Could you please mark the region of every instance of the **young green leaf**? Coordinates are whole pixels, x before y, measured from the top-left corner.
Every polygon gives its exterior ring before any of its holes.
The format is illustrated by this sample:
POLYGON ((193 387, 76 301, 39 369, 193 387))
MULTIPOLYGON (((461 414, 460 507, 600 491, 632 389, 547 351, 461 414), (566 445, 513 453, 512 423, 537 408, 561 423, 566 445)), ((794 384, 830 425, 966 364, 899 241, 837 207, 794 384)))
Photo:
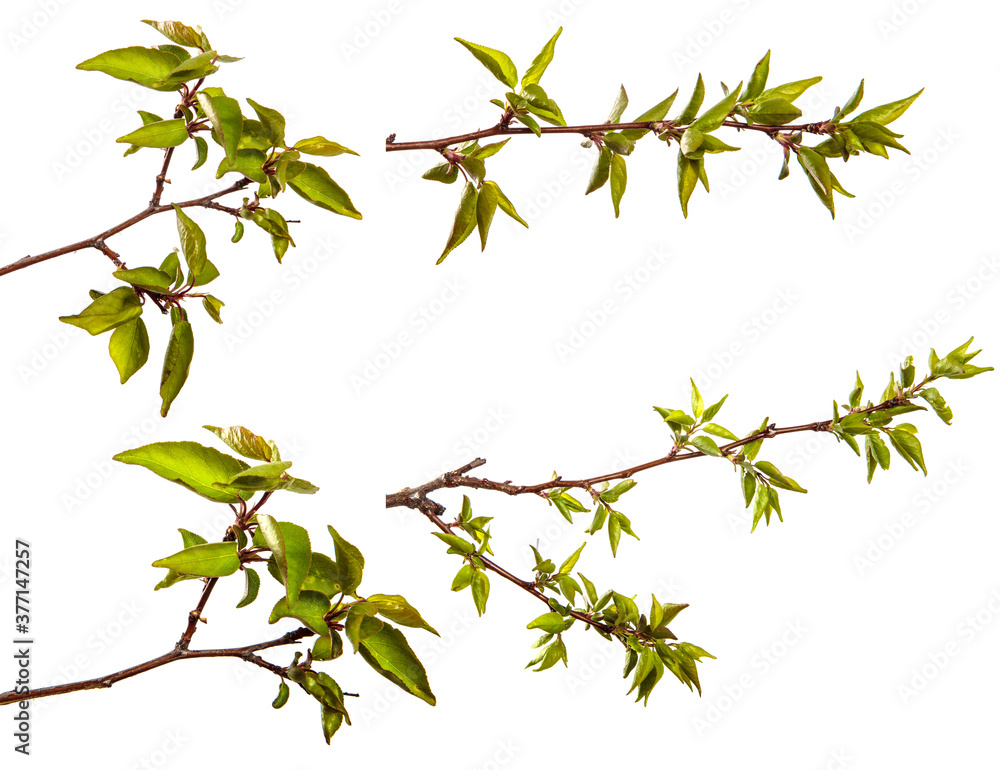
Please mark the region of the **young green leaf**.
POLYGON ((477 220, 477 207, 479 192, 472 183, 466 181, 452 227, 445 248, 437 261, 438 265, 458 246, 468 237, 476 226, 477 220))
POLYGON ((95 336, 137 319, 142 313, 141 300, 130 287, 120 287, 95 298, 88 307, 76 315, 59 317, 60 321, 80 328, 95 336))
POLYGON ((358 153, 336 142, 329 140, 322 136, 316 136, 309 138, 300 140, 293 145, 293 148, 303 153, 316 156, 324 156, 328 157, 337 156, 343 154, 359 155, 358 153))
MULTIPOLYGON (((512 89, 516 88, 518 81, 517 70, 510 57, 503 52, 467 41, 457 37, 453 38, 462 45, 499 80, 512 89)), ((537 76, 541 78, 541 72, 537 76)))
POLYGON ((695 118, 700 108, 705 96, 705 88, 703 79, 700 73, 690 100, 676 120, 675 122, 680 125, 685 125, 691 123, 695 118))
POLYGON ((285 587, 288 606, 295 605, 297 601, 310 565, 311 547, 308 534, 304 528, 290 522, 279 522, 266 514, 257 514, 257 522, 267 546, 271 551, 285 587))
POLYGON ((206 88, 197 93, 198 102, 211 124, 213 137, 218 144, 224 148, 226 160, 231 165, 235 163, 243 128, 243 117, 238 101, 225 95, 221 88, 206 88))
POLYGON ((129 144, 141 147, 150 147, 165 148, 178 146, 189 138, 184 119, 170 119, 146 125, 130 133, 118 138, 116 142, 129 144))
POLYGON ((340 580, 343 592, 353 595, 362 580, 364 564, 364 557, 357 548, 342 538, 333 527, 328 525, 328 529, 335 543, 336 562, 340 572, 340 580))
POLYGON ((212 448, 188 441, 180 442, 159 442, 117 453, 112 459, 123 463, 142 466, 152 471, 161 477, 179 484, 199 495, 215 502, 239 504, 242 497, 233 491, 218 489, 213 485, 217 482, 224 482, 240 471, 250 467, 245 462, 212 448))
POLYGON ((498 187, 491 183, 485 183, 479 191, 476 210, 476 220, 481 242, 481 250, 485 250, 489 230, 492 223, 499 200, 498 187))
POLYGON ((325 636, 331 633, 324 617, 330 609, 331 602, 329 598, 319 592, 307 590, 301 590, 298 596, 298 600, 292 605, 288 604, 287 596, 282 596, 273 607, 268 620, 270 624, 277 623, 281 618, 290 617, 298 620, 305 626, 321 636, 325 636))
POLYGON ((550 38, 525 72, 521 80, 521 86, 524 88, 530 85, 539 83, 542 76, 553 59, 556 43, 564 28, 559 27, 555 34, 550 38))
POLYGON ((115 328, 109 340, 109 353, 119 373, 122 385, 147 362, 150 348, 148 334, 145 324, 141 318, 136 318, 115 328))
POLYGON ((245 588, 243 596, 240 601, 235 607, 240 608, 250 605, 257 597, 259 592, 260 582, 260 577, 258 573, 251 568, 247 567, 244 569, 245 577, 245 588))
POLYGON ((168 76, 180 62, 179 58, 173 53, 155 48, 133 46, 104 52, 77 65, 77 69, 89 71, 99 71, 118 79, 130 81, 151 89, 162 91, 173 91, 175 86, 162 84, 162 79, 168 76))
POLYGON ((194 341, 192 328, 189 322, 182 321, 172 326, 164 359, 160 385, 160 396, 162 401, 160 413, 162 417, 166 417, 173 402, 179 393, 187 379, 194 352, 194 341))
POLYGON ((298 194, 312 204, 341 215, 360 220, 363 216, 354 206, 349 196, 336 182, 332 180, 324 169, 309 163, 304 163, 304 170, 293 179, 288 180, 288 185, 298 194))
POLYGON ((858 121, 871 121, 885 126, 899 118, 912 104, 922 93, 923 88, 921 90, 906 98, 876 107, 859 114, 851 122, 852 124, 858 121))
POLYGON ((359 652, 367 663, 378 673, 411 694, 432 706, 436 705, 436 698, 431 690, 424 668, 400 631, 386 624, 379 632, 361 641, 359 652))
POLYGON ((238 570, 240 562, 235 541, 194 545, 170 556, 153 562, 151 566, 175 570, 177 573, 207 577, 221 577, 230 575, 238 570))

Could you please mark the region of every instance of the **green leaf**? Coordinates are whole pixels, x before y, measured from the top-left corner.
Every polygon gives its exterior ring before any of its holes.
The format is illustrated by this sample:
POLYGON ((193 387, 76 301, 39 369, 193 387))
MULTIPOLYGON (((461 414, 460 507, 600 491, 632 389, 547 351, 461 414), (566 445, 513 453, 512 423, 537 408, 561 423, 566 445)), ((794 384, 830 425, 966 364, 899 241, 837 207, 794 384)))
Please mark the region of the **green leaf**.
MULTIPOLYGON (((228 428, 222 428, 209 425, 201 426, 212 432, 224 442, 229 447, 244 457, 265 462, 280 461, 275 445, 241 426, 235 426, 228 428)), ((248 467, 244 462, 240 470, 244 470, 248 467)), ((231 477, 240 471, 236 471, 229 476, 231 477)))
POLYGON ((691 443, 702 452, 707 455, 718 457, 722 457, 723 454, 716 443, 709 436, 699 435, 691 438, 691 443))
POLYGON ((183 143, 189 137, 184 119, 171 119, 158 122, 151 123, 117 139, 116 142, 130 144, 140 147, 154 147, 161 148, 174 147, 183 143))
POLYGON ((375 605, 379 614, 400 625, 426 630, 435 635, 440 636, 438 632, 424 620, 420 614, 404 597, 397 595, 374 594, 368 597, 368 603, 375 605))
POLYGON ((181 46, 196 48, 200 49, 208 46, 208 41, 200 27, 196 29, 177 21, 157 21, 145 19, 141 21, 151 26, 173 42, 181 46))
POLYGON ((788 100, 781 97, 773 97, 756 102, 747 112, 754 123, 767 126, 782 126, 802 116, 802 111, 788 100))
POLYGON ((342 589, 347 594, 353 595, 362 580, 364 564, 364 557, 357 548, 342 538, 333 527, 328 525, 328 529, 335 544, 336 562, 340 572, 340 578, 342 589))
POLYGON ((341 215, 360 220, 363 216, 355 208, 349 196, 337 183, 332 180, 324 169, 309 163, 304 163, 305 169, 293 179, 289 180, 288 185, 299 195, 315 205, 341 215))
POLYGON ((212 295, 206 295, 202 301, 204 308, 210 317, 217 323, 222 324, 223 322, 221 318, 221 308, 226 304, 212 295))
POLYGON ((542 615, 527 624, 526 629, 539 629, 548 633, 560 633, 568 628, 572 623, 572 619, 566 619, 557 612, 550 612, 542 615))
POLYGON ((625 479, 601 494, 600 499, 607 503, 616 503, 622 495, 629 491, 637 485, 636 481, 632 479, 625 479))
POLYGON ((350 606, 345 624, 345 633, 351 643, 355 653, 359 652, 361 641, 366 638, 380 631, 385 625, 382 621, 374 617, 377 613, 377 607, 364 601, 350 606))
POLYGON ((431 534, 437 537, 444 542, 450 547, 449 552, 461 553, 466 554, 475 554, 476 548, 474 544, 457 535, 441 532, 432 532, 431 534))
POLYGON ((690 100, 676 120, 675 122, 680 125, 685 125, 691 123, 695 118, 700 108, 705 96, 705 86, 700 73, 690 100))
POLYGON ((885 126, 897 119, 903 114, 922 93, 923 89, 907 98, 876 107, 859 114, 852 120, 852 124, 859 121, 871 121, 885 126))
POLYGON ((740 102, 748 101, 756 99, 763 91, 765 87, 769 72, 769 64, 771 52, 769 49, 755 67, 754 71, 743 92, 739 97, 740 102))
POLYGON ((728 117, 735 105, 741 84, 716 104, 704 113, 692 124, 692 128, 697 129, 706 134, 719 128, 728 117))
POLYGON ((788 477, 784 476, 774 465, 766 461, 760 461, 754 466, 759 470, 771 478, 774 485, 784 489, 806 494, 807 490, 803 488, 796 482, 788 477))
POLYGON ((704 409, 704 403, 703 398, 693 378, 689 378, 691 388, 690 395, 692 413, 695 418, 699 418, 703 415, 704 409))
POLYGON ((279 522, 267 515, 257 514, 257 523, 267 545, 274 557, 278 570, 286 589, 287 602, 289 606, 296 604, 305 578, 308 573, 312 551, 308 534, 304 528, 288 522, 279 522))
POLYGON ((147 362, 150 347, 147 329, 141 318, 136 318, 131 321, 116 327, 110 338, 109 345, 109 353, 119 373, 122 385, 147 362))
MULTIPOLYGON (((517 87, 518 78, 516 68, 509 56, 500 51, 466 41, 458 37, 454 39, 462 45, 500 81, 512 89, 517 87)), ((537 76, 541 78, 541 72, 537 76)))
POLYGON ((927 471, 920 441, 911 431, 906 430, 902 425, 895 430, 888 432, 890 440, 896 450, 912 467, 920 469, 926 477, 927 471))
POLYGON ((620 89, 618 93, 608 118, 606 122, 612 124, 618 123, 628 104, 628 97, 623 85, 620 85, 620 89))
POLYGON ((688 214, 688 203, 698 181, 698 173, 697 162, 689 159, 681 152, 678 152, 678 168, 677 172, 679 196, 684 217, 687 218, 688 214))
POLYGON ((279 686, 279 690, 278 694, 272 703, 272 707, 275 709, 280 709, 287 703, 290 693, 290 689, 285 681, 282 680, 279 686))
POLYGON ((162 400, 160 413, 162 417, 166 417, 173 402, 179 393, 187 379, 194 350, 194 341, 192 328, 189 322, 182 321, 172 326, 164 359, 160 385, 160 396, 162 400))
POLYGON ((286 617, 290 617, 298 620, 305 626, 321 636, 329 635, 330 631, 323 616, 330 610, 330 599, 321 593, 303 589, 299 594, 298 599, 292 606, 288 605, 287 596, 281 597, 273 607, 267 622, 273 624, 286 617))
POLYGON ((82 329, 94 336, 118 327, 138 318, 142 313, 141 300, 130 287, 120 287, 94 299, 80 314, 68 316, 60 316, 58 320, 82 329))
POLYGON ((864 79, 862 79, 858 87, 854 93, 845 104, 843 108, 838 109, 834 116, 834 121, 839 121, 844 117, 854 111, 858 107, 864 96, 864 79))
POLYGON ((225 173, 236 172, 253 181, 261 184, 266 183, 268 178, 262 167, 266 161, 265 153, 258 149, 241 149, 237 151, 234 162, 230 163, 227 158, 223 158, 218 167, 215 178, 221 178, 225 173))
POLYGON ((323 156, 330 157, 345 154, 358 155, 358 153, 336 142, 329 140, 322 136, 317 136, 300 140, 293 145, 293 148, 303 153, 316 156, 323 156))
MULTIPOLYGON (((675 89, 675 92, 649 110, 648 110, 631 122, 641 122, 662 121, 672 105, 678 92, 675 89)), ((636 141, 647 133, 648 129, 625 129, 620 132, 622 136, 631 141, 636 141)))
POLYGON ((476 220, 481 242, 481 250, 485 250, 488 234, 499 200, 499 188, 491 182, 486 182, 479 191, 476 209, 476 220))
POLYGON ((459 177, 458 165, 445 162, 434 166, 427 170, 422 176, 423 179, 449 184, 454 183, 459 177))
POLYGON ((627 174, 626 163, 623 156, 616 153, 611 159, 610 178, 610 187, 613 205, 616 219, 620 216, 620 202, 626 188, 627 182, 627 174))
POLYGON ((608 147, 601 147, 588 184, 585 194, 589 194, 601 188, 607 181, 610 175, 611 160, 613 153, 608 147))
POLYGON ((493 182, 486 182, 485 184, 495 186, 498 194, 498 207, 511 218, 528 228, 528 223, 519 216, 513 205, 498 186, 493 182))
POLYGON ((243 498, 233 491, 218 489, 213 484, 226 481, 235 474, 249 467, 245 462, 212 448, 203 446, 194 442, 159 442, 128 450, 114 455, 114 460, 147 468, 163 478, 175 482, 212 501, 224 503, 239 503, 243 498))
POLYGON ((274 109, 263 106, 248 98, 245 100, 249 103, 256 113, 272 146, 277 147, 285 147, 285 142, 284 134, 285 130, 285 119, 283 115, 274 109))
POLYGON ((309 571, 302 585, 303 590, 317 591, 332 599, 343 591, 340 581, 340 570, 337 564, 328 556, 321 553, 313 552, 310 560, 309 571))
POLYGON ((468 237, 476 226, 477 220, 477 208, 479 192, 472 183, 466 181, 452 227, 445 248, 437 261, 438 265, 458 246, 468 237))
POLYGON ((562 574, 568 574, 574 567, 579 559, 583 549, 587 543, 584 543, 560 565, 558 572, 562 574))
POLYGON ((554 125, 565 126, 566 122, 561 110, 554 100, 550 99, 542 87, 535 83, 524 88, 521 98, 525 101, 530 112, 546 122, 554 125))
POLYGON ((205 267, 207 259, 206 250, 206 240, 203 230, 176 204, 171 204, 176 212, 178 234, 180 238, 182 252, 192 277, 196 279, 200 276, 205 267))
POLYGON ((770 506, 770 497, 768 487, 762 483, 757 486, 756 492, 753 498, 753 516, 751 532, 755 530, 762 516, 767 515, 769 520, 770 506))
POLYGON ((703 430, 711 435, 731 441, 737 441, 739 440, 737 436, 727 429, 714 423, 708 423, 703 426, 703 430))
POLYGON ((835 216, 834 203, 832 197, 832 183, 831 174, 825 157, 807 147, 800 147, 797 159, 807 176, 814 191, 830 212, 831 216, 835 216))
POLYGON ((482 616, 485 612, 490 590, 490 583, 487 575, 482 570, 476 570, 472 576, 471 586, 474 602, 479 616, 482 616))
POLYGON ((469 564, 464 564, 460 569, 453 580, 451 587, 451 591, 460 591, 471 585, 475 570, 473 566, 469 564))
POLYGON ((172 53, 155 48, 133 46, 104 52, 77 65, 77 69, 88 71, 99 71, 118 79, 134 82, 146 87, 161 91, 171 91, 177 87, 170 85, 162 85, 161 80, 170 74, 180 63, 179 58, 172 53))
POLYGON ((167 85, 177 88, 184 83, 205 77, 219 70, 215 62, 219 55, 215 50, 207 50, 194 56, 189 57, 183 60, 166 76, 155 85, 167 85))
POLYGON ((138 287, 160 294, 169 294, 171 285, 176 278, 164 271, 151 267, 141 267, 136 269, 126 270, 117 270, 112 274, 118 279, 138 287))
POLYGON ((409 693, 433 706, 436 702, 436 698, 430 688, 424 668, 408 644, 403 634, 397 629, 385 624, 381 631, 361 641, 360 652, 365 661, 377 672, 409 693))
POLYGON ((797 98, 809 88, 822 80, 821 75, 816 77, 791 82, 773 88, 767 89, 761 93, 756 101, 759 103, 770 98, 781 98, 793 103, 797 98))
POLYGON ((205 114, 212 126, 212 134, 218 144, 224 148, 226 159, 229 165, 235 164, 243 127, 243 117, 238 101, 225 95, 221 88, 209 88, 201 90, 197 95, 197 99, 205 114))
POLYGON ((536 136, 541 137, 541 131, 538 123, 526 114, 519 114, 517 118, 521 123, 532 131, 536 136))
POLYGON ((257 598, 260 585, 260 575, 254 570, 248 567, 244 569, 246 580, 244 594, 240 601, 236 606, 238 609, 249 605, 257 598))
POLYGON ((550 38, 525 72, 521 80, 521 84, 522 88, 539 82, 545 71, 553 59, 556 43, 564 28, 559 27, 555 34, 550 38))
POLYGON ((194 545, 170 556, 153 562, 152 566, 162 568, 171 569, 179 573, 207 577, 221 577, 231 575, 239 569, 240 562, 235 541, 194 545))
POLYGON ((617 549, 619 545, 621 536, 621 524, 619 518, 615 514, 616 512, 609 510, 608 527, 609 542, 613 557, 617 555, 617 549))
POLYGON ((745 503, 745 507, 749 507, 754 498, 757 483, 755 474, 744 469, 741 469, 741 485, 745 503))

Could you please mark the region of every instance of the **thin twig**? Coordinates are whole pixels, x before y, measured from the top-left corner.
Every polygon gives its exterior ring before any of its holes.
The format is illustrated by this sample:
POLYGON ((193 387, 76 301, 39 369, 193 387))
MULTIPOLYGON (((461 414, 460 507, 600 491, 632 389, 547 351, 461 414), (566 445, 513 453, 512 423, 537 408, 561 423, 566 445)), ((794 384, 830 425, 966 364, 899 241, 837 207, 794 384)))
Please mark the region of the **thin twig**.
MULTIPOLYGON (((90 238, 38 255, 25 257, 10 264, 0 268, 0 276, 8 274, 59 256, 89 248, 103 250, 102 245, 106 239, 127 229, 153 215, 174 210, 170 204, 148 206, 144 210, 124 221, 90 238)), ((198 198, 175 204, 180 208, 198 207, 217 208, 212 202, 216 199, 243 189, 252 181, 245 177, 221 191, 198 198)), ((222 209, 231 214, 238 213, 235 209, 222 209)))
MULTIPOLYGON (((489 137, 534 134, 530 128, 515 126, 505 126, 502 122, 489 128, 454 136, 431 140, 407 142, 396 142, 394 133, 386 141, 386 152, 393 152, 413 150, 439 150, 458 144, 489 137)), ((562 126, 546 126, 540 128, 541 134, 578 134, 586 136, 590 134, 633 129, 658 130, 670 121, 640 121, 642 122, 592 124, 588 125, 562 126)), ((763 132, 773 137, 779 132, 794 132, 801 131, 805 133, 824 134, 828 132, 828 123, 822 122, 775 127, 756 124, 751 125, 733 120, 726 120, 722 125, 733 128, 763 132)), ((670 130, 680 135, 686 128, 671 125, 670 130)))

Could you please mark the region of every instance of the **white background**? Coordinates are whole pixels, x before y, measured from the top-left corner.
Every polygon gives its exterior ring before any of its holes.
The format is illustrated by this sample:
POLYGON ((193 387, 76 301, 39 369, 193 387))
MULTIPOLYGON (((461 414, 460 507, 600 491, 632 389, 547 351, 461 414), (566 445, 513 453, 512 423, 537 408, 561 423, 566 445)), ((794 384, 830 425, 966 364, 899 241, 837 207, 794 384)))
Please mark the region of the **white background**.
MULTIPOLYGON (((211 767, 220 761, 300 767, 349 760, 454 768, 528 767, 609 761, 689 767, 868 768, 982 764, 994 745, 1000 597, 989 441, 997 424, 995 375, 941 387, 957 417, 949 430, 932 413, 916 415, 930 475, 915 474, 899 458, 868 487, 863 462, 828 436, 796 435, 769 442, 761 454, 811 490, 807 496, 782 494, 786 521, 750 534, 737 479, 722 462, 703 461, 646 472, 621 505, 643 541, 626 538, 613 562, 602 532, 578 565, 600 587, 691 604, 672 628, 719 657, 702 665, 703 698, 665 678, 645 709, 624 696, 620 650, 577 627, 567 634, 570 664, 538 675, 523 670, 536 634, 523 628, 542 608, 496 578, 486 617, 476 619, 470 596, 448 591, 457 566, 418 515, 384 510, 383 495, 484 455, 488 477, 534 484, 553 472, 588 476, 663 455, 668 432, 650 406, 686 406, 688 376, 701 377, 707 402, 732 393, 717 421, 742 435, 767 415, 781 426, 828 418, 832 398, 845 399, 857 368, 876 398, 902 352, 948 351, 975 333, 985 364, 997 362, 997 259, 988 127, 999 117, 985 87, 995 80, 995 10, 985 5, 895 2, 787 5, 775 2, 673 4, 362 2, 327 7, 307 2, 99 3, 12 0, 4 11, 5 129, 3 263, 92 235, 145 206, 162 156, 149 150, 123 160, 114 139, 138 126, 135 108, 169 114, 171 97, 73 67, 107 48, 162 42, 139 18, 175 18, 204 27, 219 51, 247 57, 213 78, 230 93, 283 110, 291 139, 322 133, 361 152, 325 164, 365 215, 362 223, 333 216, 290 194, 276 205, 295 225, 297 246, 279 266, 255 228, 235 247, 226 216, 195 210, 223 276, 212 290, 227 303, 221 328, 192 308, 198 347, 190 379, 166 421, 157 417, 159 367, 168 325, 151 316, 151 363, 122 388, 102 338, 94 339, 56 320, 85 307, 87 289, 111 286, 107 259, 88 250, 2 278, 3 524, 0 589, 11 606, 14 537, 32 542, 34 685, 111 673, 169 650, 197 599, 197 582, 153 593, 161 574, 149 563, 180 548, 177 526, 218 538, 228 512, 140 469, 109 463, 114 452, 149 441, 214 439, 198 426, 243 424, 277 442, 300 475, 323 487, 316 497, 277 496, 268 512, 309 526, 316 550, 333 551, 324 527, 331 522, 367 555, 364 592, 402 592, 443 635, 407 634, 425 661, 439 704, 434 709, 398 691, 349 654, 327 667, 353 698, 354 724, 323 745, 316 702, 295 691, 287 708, 273 713, 274 676, 229 660, 182 662, 102 690, 34 703, 31 765, 51 769, 93 754, 106 767, 211 767), (498 215, 485 255, 472 239, 436 268, 460 189, 419 180, 434 155, 382 153, 387 133, 403 141, 487 127, 496 119, 488 100, 506 90, 451 38, 455 35, 507 50, 522 71, 560 23, 566 28, 543 84, 572 123, 603 121, 622 82, 635 116, 679 87, 681 105, 702 70, 712 104, 772 48, 771 85, 822 73, 826 79, 800 100, 808 120, 828 117, 866 77, 866 108, 928 89, 894 127, 914 154, 859 158, 835 172, 857 199, 838 198, 833 222, 798 170, 778 184, 779 152, 760 135, 723 136, 747 150, 707 161, 713 192, 696 191, 686 222, 676 201, 675 149, 646 138, 632 157, 621 219, 615 222, 607 189, 583 198, 591 158, 572 137, 516 138, 488 166, 531 227, 529 231, 498 215)), ((587 537, 539 500, 474 495, 475 512, 493 516, 497 561, 527 576, 529 541, 560 562, 587 537)), ((234 610, 243 582, 234 577, 217 588, 194 647, 241 645, 281 635, 265 622, 276 584, 250 609, 234 610)), ((172 216, 156 217, 110 241, 131 266, 156 263, 178 243, 172 216)), ((193 148, 177 151, 165 200, 184 200, 218 188, 208 167, 192 174, 193 148)), ((0 751, 12 751, 12 709, 6 708, 0 751)), ((3 690, 13 677, 12 658, 3 654, 3 690)), ((285 665, 288 648, 267 655, 285 665)))

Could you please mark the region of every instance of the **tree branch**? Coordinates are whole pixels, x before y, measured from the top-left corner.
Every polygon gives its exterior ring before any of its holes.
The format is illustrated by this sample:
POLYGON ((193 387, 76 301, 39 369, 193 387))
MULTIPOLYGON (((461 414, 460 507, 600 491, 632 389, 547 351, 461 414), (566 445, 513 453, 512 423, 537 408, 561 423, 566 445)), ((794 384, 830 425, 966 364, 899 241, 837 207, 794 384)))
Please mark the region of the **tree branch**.
POLYGON ((110 688, 118 682, 138 675, 179 660, 219 657, 233 657, 263 668, 283 678, 286 676, 286 669, 271 663, 254 654, 259 651, 275 647, 297 643, 301 639, 314 635, 313 631, 303 626, 276 639, 243 647, 199 650, 182 649, 179 643, 172 651, 146 662, 105 676, 83 681, 30 690, 24 693, 10 691, 0 694, 0 705, 4 705, 85 690, 110 688))
MULTIPOLYGON (((170 204, 158 205, 151 203, 147 208, 130 218, 92 237, 73 244, 38 255, 25 257, 10 264, 0 268, 0 276, 8 274, 56 257, 88 248, 94 248, 107 254, 105 239, 121 232, 156 214, 174 210, 170 204)), ((176 203, 179 208, 197 207, 214 208, 233 214, 237 210, 226 208, 212 202, 216 199, 243 189, 252 182, 245 177, 223 190, 197 199, 176 203)), ((122 263, 118 261, 116 265, 121 268, 122 263)), ((163 185, 158 185, 161 191, 163 185)), ((154 201, 158 199, 154 194, 154 201)))
MULTIPOLYGON (((497 136, 534 135, 533 131, 527 127, 509 126, 501 122, 492 127, 460 135, 431 140, 404 142, 396 142, 394 133, 386 141, 386 152, 393 152, 413 150, 441 150, 453 145, 475 140, 497 136)), ((621 123, 614 123, 568 126, 546 126, 540 128, 541 134, 578 134, 586 136, 591 134, 630 129, 644 129, 659 133, 670 131, 679 136, 685 131, 685 127, 675 126, 670 120, 621 123)), ((739 130, 750 130, 765 133, 774 138, 780 132, 799 132, 818 134, 829 133, 829 122, 822 122, 774 127, 757 124, 750 125, 734 120, 725 120, 722 125, 739 130)))

